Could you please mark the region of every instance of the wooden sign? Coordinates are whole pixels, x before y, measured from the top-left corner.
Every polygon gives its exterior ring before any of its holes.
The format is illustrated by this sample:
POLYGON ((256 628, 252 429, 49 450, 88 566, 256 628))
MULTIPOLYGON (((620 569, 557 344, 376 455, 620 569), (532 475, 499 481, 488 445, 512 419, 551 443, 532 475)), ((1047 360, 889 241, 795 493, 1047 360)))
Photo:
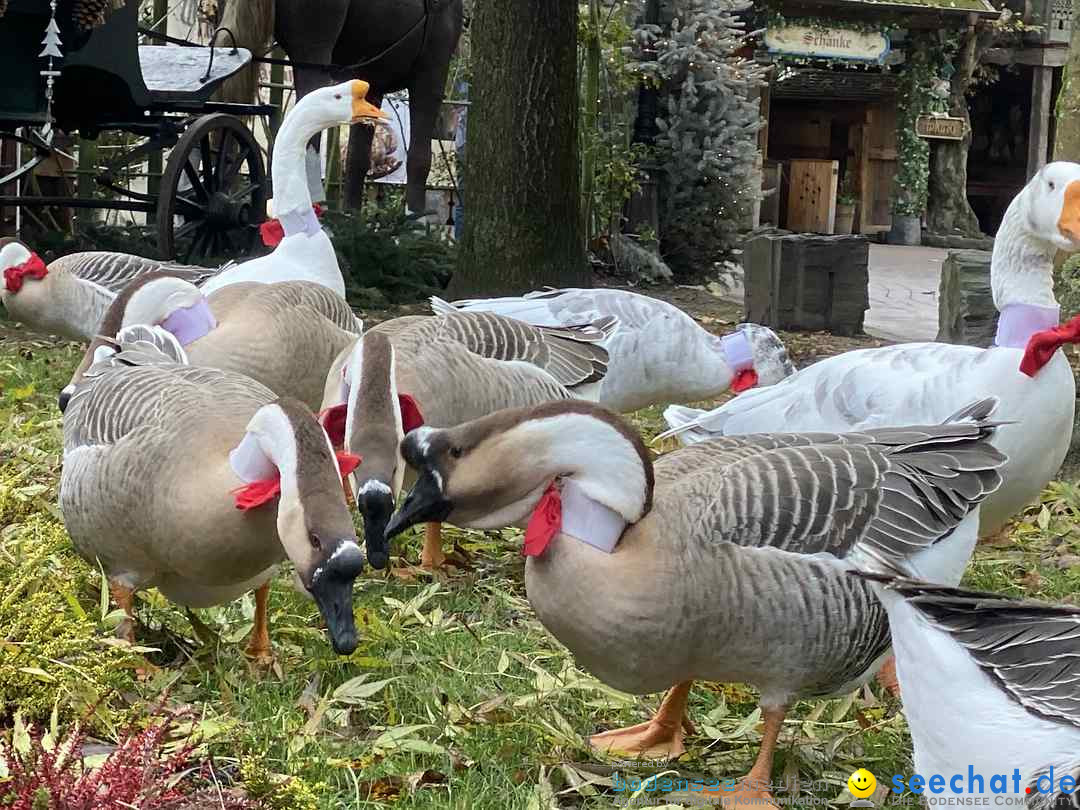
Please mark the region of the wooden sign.
POLYGON ((888 37, 884 33, 858 31, 842 28, 814 27, 802 25, 786 25, 779 27, 771 27, 766 30, 765 43, 769 52, 825 59, 844 59, 856 61, 882 62, 889 53, 890 45, 888 37))
POLYGON ((964 119, 959 117, 924 115, 916 118, 916 134, 920 137, 930 139, 961 140, 966 133, 966 125, 964 119))

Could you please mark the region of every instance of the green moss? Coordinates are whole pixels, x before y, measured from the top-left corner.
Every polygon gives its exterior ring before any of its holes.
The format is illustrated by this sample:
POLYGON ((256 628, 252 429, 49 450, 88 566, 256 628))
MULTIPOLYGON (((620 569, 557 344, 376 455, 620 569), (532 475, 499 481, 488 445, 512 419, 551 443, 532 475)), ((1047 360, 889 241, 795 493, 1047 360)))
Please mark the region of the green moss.
POLYGON ((83 717, 91 709, 106 713, 110 695, 133 684, 133 669, 141 659, 130 650, 110 644, 111 639, 95 624, 97 591, 94 572, 72 552, 67 534, 59 522, 36 514, 25 523, 12 527, 4 536, 0 553, 0 644, 5 650, 0 659, 0 716, 20 710, 27 720, 48 718, 55 704, 61 717, 70 719, 83 717))

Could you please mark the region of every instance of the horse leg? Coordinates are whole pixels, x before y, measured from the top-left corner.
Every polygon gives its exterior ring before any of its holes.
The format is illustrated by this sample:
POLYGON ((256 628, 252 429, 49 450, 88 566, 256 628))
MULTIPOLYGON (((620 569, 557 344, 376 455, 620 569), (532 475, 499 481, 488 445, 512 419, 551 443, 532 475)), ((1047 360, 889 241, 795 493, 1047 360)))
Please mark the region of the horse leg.
MULTIPOLYGON (((362 207, 364 196, 365 181, 370 165, 370 158, 374 129, 368 124, 353 124, 350 129, 344 184, 345 207, 349 210, 358 210, 362 207)), ((381 108, 382 96, 369 90, 367 100, 375 106, 381 108)))
POLYGON ((432 162, 431 140, 443 98, 442 88, 444 79, 438 83, 437 90, 427 79, 433 78, 429 74, 418 77, 409 88, 410 110, 410 132, 407 165, 406 201, 408 214, 423 215, 427 214, 426 190, 432 162))
MULTIPOLYGON (((349 0, 276 0, 275 35, 280 45, 291 60, 321 65, 332 64, 333 50, 340 36, 349 9, 349 0)), ((320 153, 321 137, 317 135, 311 139, 305 154, 307 182, 313 203, 326 200, 322 179, 320 153)), ((327 72, 316 69, 294 68, 294 86, 299 100, 311 91, 334 83, 327 72)))

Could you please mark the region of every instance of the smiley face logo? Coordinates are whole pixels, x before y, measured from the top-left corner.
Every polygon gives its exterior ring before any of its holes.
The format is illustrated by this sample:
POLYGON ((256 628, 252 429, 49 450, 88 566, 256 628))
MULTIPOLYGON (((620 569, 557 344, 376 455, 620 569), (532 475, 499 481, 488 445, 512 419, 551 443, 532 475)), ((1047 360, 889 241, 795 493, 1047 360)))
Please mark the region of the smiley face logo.
POLYGON ((849 776, 847 783, 848 788, 851 794, 860 799, 865 799, 871 796, 876 790, 877 784, 875 776, 869 771, 864 768, 860 768, 849 776))

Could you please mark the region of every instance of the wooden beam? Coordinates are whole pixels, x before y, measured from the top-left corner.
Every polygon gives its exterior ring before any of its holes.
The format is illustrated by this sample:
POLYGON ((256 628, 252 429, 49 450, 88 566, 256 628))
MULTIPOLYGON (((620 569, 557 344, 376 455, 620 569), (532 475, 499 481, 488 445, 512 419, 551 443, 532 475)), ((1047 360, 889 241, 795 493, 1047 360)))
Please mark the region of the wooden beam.
POLYGON ((1028 142, 1027 179, 1031 178, 1046 164, 1049 147, 1049 134, 1051 107, 1051 99, 1053 87, 1053 68, 1049 67, 1033 67, 1032 96, 1028 142))
POLYGON ((1063 46, 1041 47, 1015 49, 1011 48, 990 48, 984 54, 981 61, 986 64, 1006 65, 1019 64, 1043 67, 1060 67, 1065 65, 1068 57, 1068 48, 1063 46))

